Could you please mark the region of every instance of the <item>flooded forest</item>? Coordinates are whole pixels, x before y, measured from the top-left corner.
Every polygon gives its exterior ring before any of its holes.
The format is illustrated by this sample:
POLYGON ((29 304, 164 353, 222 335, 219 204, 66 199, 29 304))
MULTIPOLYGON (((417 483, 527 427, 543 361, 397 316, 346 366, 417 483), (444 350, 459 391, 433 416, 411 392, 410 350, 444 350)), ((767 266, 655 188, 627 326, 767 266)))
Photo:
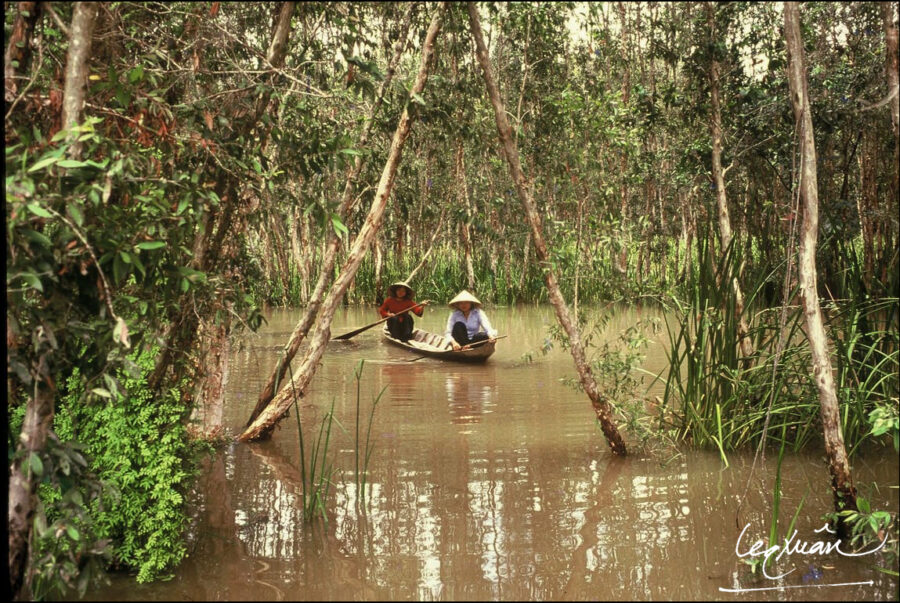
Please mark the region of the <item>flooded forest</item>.
POLYGON ((16 600, 896 600, 900 593, 900 144, 897 2, 4 2, 9 595, 16 600))

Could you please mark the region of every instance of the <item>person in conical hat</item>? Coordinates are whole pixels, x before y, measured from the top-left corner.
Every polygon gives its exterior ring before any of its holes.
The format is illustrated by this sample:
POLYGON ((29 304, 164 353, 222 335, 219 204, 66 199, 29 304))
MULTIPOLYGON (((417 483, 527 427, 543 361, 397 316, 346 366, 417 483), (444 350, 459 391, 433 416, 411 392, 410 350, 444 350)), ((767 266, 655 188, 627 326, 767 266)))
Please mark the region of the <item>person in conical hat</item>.
POLYGON ((497 338, 497 332, 491 325, 486 314, 481 308, 482 304, 476 297, 466 290, 462 290, 448 304, 453 310, 448 318, 445 334, 445 338, 449 338, 453 349, 457 350, 474 342, 497 338))
POLYGON ((379 312, 382 318, 388 318, 387 327, 391 337, 403 341, 407 341, 411 338, 414 327, 412 312, 421 317, 427 301, 417 304, 413 301, 414 291, 405 281, 399 281, 390 285, 388 289, 389 294, 380 307, 379 312), (412 307, 411 312, 400 313, 412 307))

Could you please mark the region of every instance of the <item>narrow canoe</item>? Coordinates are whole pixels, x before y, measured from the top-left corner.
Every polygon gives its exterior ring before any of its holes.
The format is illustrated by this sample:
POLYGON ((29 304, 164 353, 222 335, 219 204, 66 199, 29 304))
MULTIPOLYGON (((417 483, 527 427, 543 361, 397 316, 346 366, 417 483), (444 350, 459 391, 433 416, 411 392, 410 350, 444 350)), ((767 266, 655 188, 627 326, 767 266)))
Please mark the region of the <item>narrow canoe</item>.
POLYGON ((391 337, 387 329, 383 329, 382 333, 385 340, 390 343, 408 350, 422 356, 426 356, 446 360, 462 362, 477 363, 483 362, 494 353, 496 342, 480 344, 473 348, 466 350, 454 351, 448 339, 440 335, 424 331, 420 329, 414 329, 412 337, 407 343, 391 337))

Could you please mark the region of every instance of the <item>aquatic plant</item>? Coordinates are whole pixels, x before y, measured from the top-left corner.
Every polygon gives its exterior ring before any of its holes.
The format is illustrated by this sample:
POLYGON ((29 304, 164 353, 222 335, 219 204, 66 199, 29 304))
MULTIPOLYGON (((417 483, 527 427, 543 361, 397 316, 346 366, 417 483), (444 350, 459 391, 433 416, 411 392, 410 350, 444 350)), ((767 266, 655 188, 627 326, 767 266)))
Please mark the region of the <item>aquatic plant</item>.
POLYGON ((354 375, 356 382, 356 425, 354 446, 355 462, 355 479, 357 498, 357 502, 365 503, 365 493, 368 474, 368 465, 374 448, 370 443, 371 428, 374 421, 374 416, 377 406, 388 386, 384 387, 373 400, 370 410, 363 451, 363 462, 362 471, 360 471, 360 441, 359 437, 360 417, 361 383, 361 376, 365 361, 361 358, 354 370, 354 375))
POLYGON ((334 414, 334 398, 329 410, 321 422, 316 440, 310 452, 309 470, 307 471, 303 432, 298 401, 299 397, 293 386, 293 375, 291 369, 291 385, 294 398, 294 409, 298 432, 301 479, 302 483, 301 488, 303 516, 306 521, 312 521, 315 517, 320 516, 327 522, 325 505, 334 473, 334 466, 327 456, 331 435, 332 428, 335 421, 334 414))

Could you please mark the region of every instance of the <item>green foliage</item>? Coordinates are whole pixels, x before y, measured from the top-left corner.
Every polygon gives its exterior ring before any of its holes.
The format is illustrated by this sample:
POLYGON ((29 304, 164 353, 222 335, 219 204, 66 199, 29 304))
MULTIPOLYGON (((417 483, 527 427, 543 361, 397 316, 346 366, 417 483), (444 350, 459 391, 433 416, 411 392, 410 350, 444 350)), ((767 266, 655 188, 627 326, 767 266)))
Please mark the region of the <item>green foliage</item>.
POLYGON ((185 550, 182 534, 185 524, 184 497, 195 469, 197 456, 201 449, 189 443, 186 433, 187 408, 178 389, 169 390, 164 396, 156 396, 147 390, 145 380, 153 365, 155 354, 143 351, 133 357, 141 372, 136 376, 120 373, 121 389, 107 400, 87 405, 83 383, 77 370, 67 381, 67 388, 56 423, 61 439, 79 442, 83 445, 92 469, 111 489, 89 508, 96 532, 112 542, 114 565, 136 571, 138 583, 163 578, 184 558, 185 550))
MULTIPOLYGON (((666 429, 657 428, 657 422, 663 422, 661 411, 649 397, 647 392, 657 376, 647 372, 641 365, 645 357, 645 349, 651 342, 650 335, 655 336, 659 331, 660 318, 652 317, 642 318, 613 337, 607 333, 611 319, 615 316, 615 310, 603 310, 594 319, 588 329, 588 317, 581 313, 579 319, 582 341, 593 374, 598 386, 613 409, 616 423, 623 426, 633 440, 633 444, 644 451, 657 453, 671 452, 674 442, 666 429), (645 376, 654 377, 649 384, 645 384, 645 376)), ((568 349, 568 339, 560 326, 555 324, 549 327, 549 337, 542 348, 544 354, 552 348, 552 342, 559 342, 564 349, 568 349)), ((564 383, 576 390, 584 391, 578 378, 563 378, 564 383)))
POLYGON ((900 553, 900 525, 898 525, 896 512, 873 509, 869 498, 859 493, 856 498, 856 509, 846 509, 825 514, 824 518, 833 523, 844 522, 850 529, 850 547, 856 552, 865 551, 870 552, 879 551, 879 558, 883 566, 877 569, 895 575, 895 571, 888 568, 895 566, 897 557, 900 553))
POLYGON ((877 437, 890 433, 891 435, 895 451, 900 452, 900 416, 898 416, 898 406, 895 399, 893 404, 887 404, 882 406, 878 406, 870 412, 868 417, 871 424, 871 429, 870 434, 877 437))
POLYGON ((103 536, 89 510, 101 500, 104 494, 114 496, 115 492, 111 486, 100 481, 86 459, 83 447, 74 442, 60 442, 55 433, 51 432, 48 437, 48 443, 39 455, 31 455, 30 467, 39 480, 37 505, 33 518, 31 592, 35 600, 58 597, 73 591, 83 596, 88 586, 106 581, 105 569, 112 555, 109 539, 103 536))

